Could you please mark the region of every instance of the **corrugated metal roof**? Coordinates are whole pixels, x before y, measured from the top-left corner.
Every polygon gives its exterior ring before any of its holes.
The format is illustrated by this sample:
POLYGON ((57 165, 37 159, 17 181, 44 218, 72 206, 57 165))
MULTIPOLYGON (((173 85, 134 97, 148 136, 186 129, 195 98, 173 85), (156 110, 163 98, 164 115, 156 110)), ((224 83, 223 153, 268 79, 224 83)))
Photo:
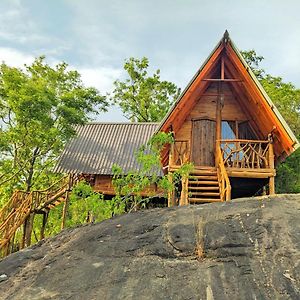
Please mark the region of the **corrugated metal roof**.
POLYGON ((142 144, 147 143, 158 127, 160 123, 91 123, 76 127, 77 136, 68 143, 60 157, 58 162, 55 168, 55 172, 62 173, 76 173, 95 174, 112 175, 112 166, 116 164, 122 167, 123 171, 127 172, 131 170, 139 170, 140 167, 135 158, 135 154, 142 144))

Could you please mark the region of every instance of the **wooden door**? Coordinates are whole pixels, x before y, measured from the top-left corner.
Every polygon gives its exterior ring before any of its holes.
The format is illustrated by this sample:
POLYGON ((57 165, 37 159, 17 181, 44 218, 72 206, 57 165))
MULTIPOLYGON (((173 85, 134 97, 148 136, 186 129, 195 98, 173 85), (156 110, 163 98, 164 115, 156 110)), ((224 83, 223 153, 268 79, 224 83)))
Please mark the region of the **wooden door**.
POLYGON ((195 166, 215 166, 215 155, 216 133, 216 122, 212 120, 204 119, 197 120, 193 120, 192 133, 192 161, 195 166))

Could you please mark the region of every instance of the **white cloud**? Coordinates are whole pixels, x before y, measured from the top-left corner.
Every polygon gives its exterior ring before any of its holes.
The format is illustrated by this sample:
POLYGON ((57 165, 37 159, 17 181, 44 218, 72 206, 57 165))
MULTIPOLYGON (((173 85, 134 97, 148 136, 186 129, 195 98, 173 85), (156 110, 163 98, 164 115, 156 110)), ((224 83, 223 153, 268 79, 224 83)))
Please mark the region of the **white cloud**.
POLYGON ((103 95, 107 92, 111 92, 111 91, 113 87, 113 83, 116 79, 120 77, 122 70, 120 69, 106 68, 102 68, 98 67, 100 68, 74 68, 81 74, 82 78, 83 81, 86 86, 91 86, 97 88, 103 95))
POLYGON ((1 62, 5 62, 7 65, 15 67, 23 67, 25 63, 26 64, 29 64, 33 62, 34 60, 34 56, 17 50, 15 49, 4 47, 0 47, 0 60, 1 62))

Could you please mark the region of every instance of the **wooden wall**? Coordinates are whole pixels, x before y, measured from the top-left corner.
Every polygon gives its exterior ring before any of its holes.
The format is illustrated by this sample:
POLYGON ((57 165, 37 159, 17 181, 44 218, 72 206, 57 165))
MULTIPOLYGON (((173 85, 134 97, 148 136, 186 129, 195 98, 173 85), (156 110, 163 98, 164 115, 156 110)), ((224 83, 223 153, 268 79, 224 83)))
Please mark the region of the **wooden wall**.
MULTIPOLYGON (((187 140, 191 142, 192 132, 192 120, 197 119, 206 118, 214 120, 216 119, 216 101, 218 92, 216 83, 212 83, 203 95, 198 101, 184 122, 182 126, 179 131, 175 133, 175 139, 180 140, 187 140)), ((224 105, 222 111, 222 120, 231 121, 246 121, 247 117, 243 111, 231 90, 228 83, 223 83, 224 101, 224 105)))
POLYGON ((115 195, 115 192, 112 183, 112 176, 108 175, 96 175, 95 180, 95 182, 93 188, 96 192, 100 192, 107 195, 115 195))
MULTIPOLYGON (((112 176, 108 175, 95 175, 95 179, 93 187, 94 191, 102 193, 105 195, 110 195, 114 196, 115 195, 115 191, 112 182, 112 176)), ((148 188, 144 190, 141 194, 143 196, 151 196, 156 194, 160 194, 163 192, 159 190, 156 185, 153 184, 148 188)))

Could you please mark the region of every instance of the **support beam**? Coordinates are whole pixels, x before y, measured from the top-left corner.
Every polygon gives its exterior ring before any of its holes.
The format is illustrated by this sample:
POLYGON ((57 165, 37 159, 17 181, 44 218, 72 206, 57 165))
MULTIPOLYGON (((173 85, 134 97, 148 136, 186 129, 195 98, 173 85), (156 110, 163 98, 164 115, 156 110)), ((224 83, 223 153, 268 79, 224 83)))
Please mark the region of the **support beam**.
POLYGON ((65 193, 65 200, 63 208, 62 217, 61 230, 65 228, 66 223, 67 213, 69 202, 69 192, 68 189, 65 193))
POLYGON ((222 115, 221 111, 222 109, 222 101, 225 99, 222 99, 222 84, 223 83, 219 82, 218 87, 218 92, 219 96, 217 97, 216 110, 216 140, 221 140, 221 133, 222 115))
MULTIPOLYGON (((175 195, 174 186, 172 189, 168 191, 168 207, 171 207, 176 205, 175 195)), ((171 187, 172 185, 173 187, 173 176, 172 176, 173 174, 169 171, 168 175, 168 179, 171 187)))
POLYGON ((45 211, 43 214, 43 218, 42 223, 40 234, 40 240, 44 239, 45 235, 45 229, 48 217, 49 211, 45 211))
POLYGON ((182 189, 180 197, 179 204, 181 206, 188 205, 188 176, 183 176, 182 179, 182 189))
MULTIPOLYGON (((269 167, 272 169, 274 169, 274 155, 273 144, 273 140, 271 135, 269 135, 269 142, 270 140, 269 148, 269 167)), ((269 176, 269 193, 270 195, 274 195, 275 193, 275 176, 271 176, 270 178, 269 176)))
POLYGON ((23 239, 22 244, 22 248, 27 247, 29 247, 31 244, 31 237, 33 226, 35 214, 34 212, 31 212, 29 216, 26 219, 24 225, 23 239))
POLYGON ((235 78, 229 79, 223 79, 209 78, 205 78, 207 79, 202 79, 202 81, 218 82, 241 82, 244 80, 238 79, 233 79, 235 78))

